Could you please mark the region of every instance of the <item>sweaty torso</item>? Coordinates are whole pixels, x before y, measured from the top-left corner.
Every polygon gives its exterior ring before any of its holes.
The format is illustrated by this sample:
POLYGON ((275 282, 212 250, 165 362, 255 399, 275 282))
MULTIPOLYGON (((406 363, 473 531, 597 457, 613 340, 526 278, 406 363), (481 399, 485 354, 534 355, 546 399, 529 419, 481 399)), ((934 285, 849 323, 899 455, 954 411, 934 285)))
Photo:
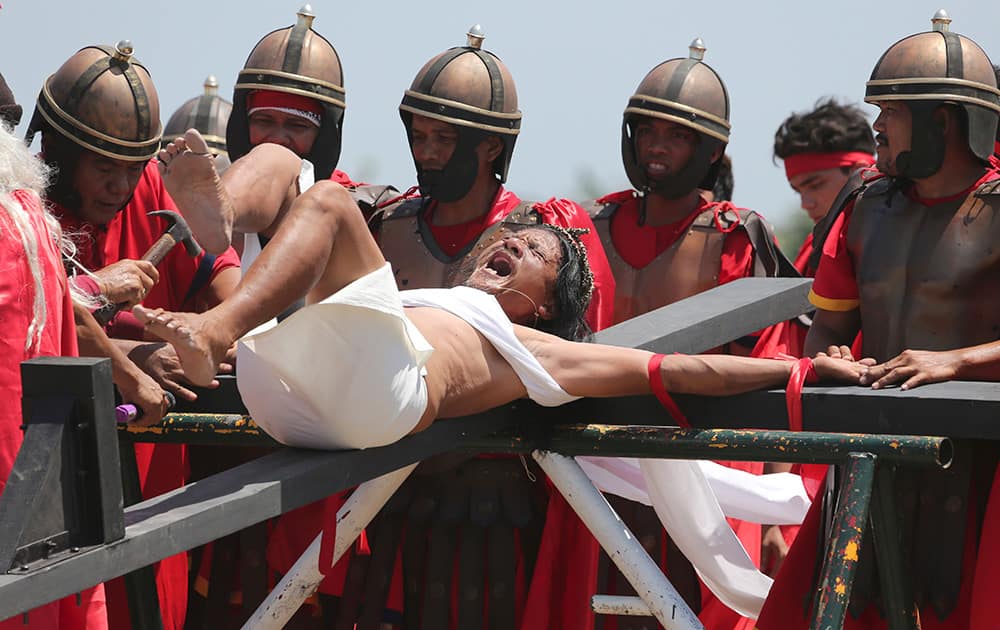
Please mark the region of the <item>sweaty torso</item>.
POLYGON ((428 407, 416 430, 424 429, 436 418, 448 418, 478 413, 507 403, 527 395, 526 389, 512 368, 483 335, 461 318, 441 309, 426 307, 406 307, 406 315, 435 349, 427 365, 428 407))

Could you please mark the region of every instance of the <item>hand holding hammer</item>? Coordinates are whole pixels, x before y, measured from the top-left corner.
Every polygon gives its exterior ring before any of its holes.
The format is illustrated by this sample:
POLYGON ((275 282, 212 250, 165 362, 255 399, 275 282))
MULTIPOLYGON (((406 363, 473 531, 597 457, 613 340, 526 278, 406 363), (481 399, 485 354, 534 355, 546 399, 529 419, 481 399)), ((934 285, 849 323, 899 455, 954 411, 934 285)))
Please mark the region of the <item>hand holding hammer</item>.
MULTIPOLYGON (((162 216, 168 223, 168 227, 162 236, 146 251, 141 260, 149 262, 155 267, 162 261, 173 247, 179 243, 183 244, 186 251, 192 258, 198 256, 203 250, 193 237, 188 225, 181 215, 175 212, 167 210, 149 212, 149 216, 162 216)), ((119 311, 127 306, 128 302, 120 302, 102 307, 93 313, 94 317, 102 325, 106 325, 119 311)))

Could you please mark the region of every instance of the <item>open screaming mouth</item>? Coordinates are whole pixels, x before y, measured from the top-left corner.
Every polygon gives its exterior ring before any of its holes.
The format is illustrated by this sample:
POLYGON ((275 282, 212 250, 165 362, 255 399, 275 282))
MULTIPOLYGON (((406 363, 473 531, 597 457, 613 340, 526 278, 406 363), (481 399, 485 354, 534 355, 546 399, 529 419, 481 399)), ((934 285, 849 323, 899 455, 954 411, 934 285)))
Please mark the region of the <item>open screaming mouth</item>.
POLYGON ((512 261, 509 255, 503 251, 499 251, 487 262, 486 269, 501 277, 506 277, 510 275, 512 271, 512 261))

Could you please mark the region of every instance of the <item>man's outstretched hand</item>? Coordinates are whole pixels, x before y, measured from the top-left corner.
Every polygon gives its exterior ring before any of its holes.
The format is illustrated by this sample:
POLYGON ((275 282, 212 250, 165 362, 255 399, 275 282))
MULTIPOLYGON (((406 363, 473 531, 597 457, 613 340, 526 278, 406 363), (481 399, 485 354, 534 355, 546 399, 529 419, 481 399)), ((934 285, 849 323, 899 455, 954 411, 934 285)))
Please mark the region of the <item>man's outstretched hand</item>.
POLYGON ((841 383, 858 385, 862 383, 862 378, 871 368, 875 363, 874 359, 864 359, 855 362, 847 349, 846 358, 835 357, 821 352, 813 359, 813 364, 820 381, 841 383))

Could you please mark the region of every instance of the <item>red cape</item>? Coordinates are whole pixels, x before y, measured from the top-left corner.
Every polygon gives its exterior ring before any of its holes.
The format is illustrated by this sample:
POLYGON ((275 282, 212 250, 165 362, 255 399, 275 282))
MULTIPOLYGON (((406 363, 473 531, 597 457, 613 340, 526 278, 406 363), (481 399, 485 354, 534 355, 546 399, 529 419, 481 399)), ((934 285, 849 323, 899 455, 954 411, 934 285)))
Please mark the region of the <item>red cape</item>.
MULTIPOLYGON (((0 294, 0 319, 4 323, 0 337, 0 423, 0 492, 4 487, 23 439, 22 424, 20 362, 39 356, 78 356, 77 341, 71 301, 60 252, 49 230, 37 195, 26 191, 14 191, 11 197, 28 215, 29 228, 38 248, 38 259, 45 305, 45 321, 40 340, 25 349, 27 332, 33 318, 35 284, 21 240, 15 236, 20 233, 6 209, 0 208, 0 294)), ((81 592, 79 606, 74 595, 30 611, 26 617, 19 615, 0 623, 0 630, 88 628, 95 630, 107 628, 103 584, 81 592)))

